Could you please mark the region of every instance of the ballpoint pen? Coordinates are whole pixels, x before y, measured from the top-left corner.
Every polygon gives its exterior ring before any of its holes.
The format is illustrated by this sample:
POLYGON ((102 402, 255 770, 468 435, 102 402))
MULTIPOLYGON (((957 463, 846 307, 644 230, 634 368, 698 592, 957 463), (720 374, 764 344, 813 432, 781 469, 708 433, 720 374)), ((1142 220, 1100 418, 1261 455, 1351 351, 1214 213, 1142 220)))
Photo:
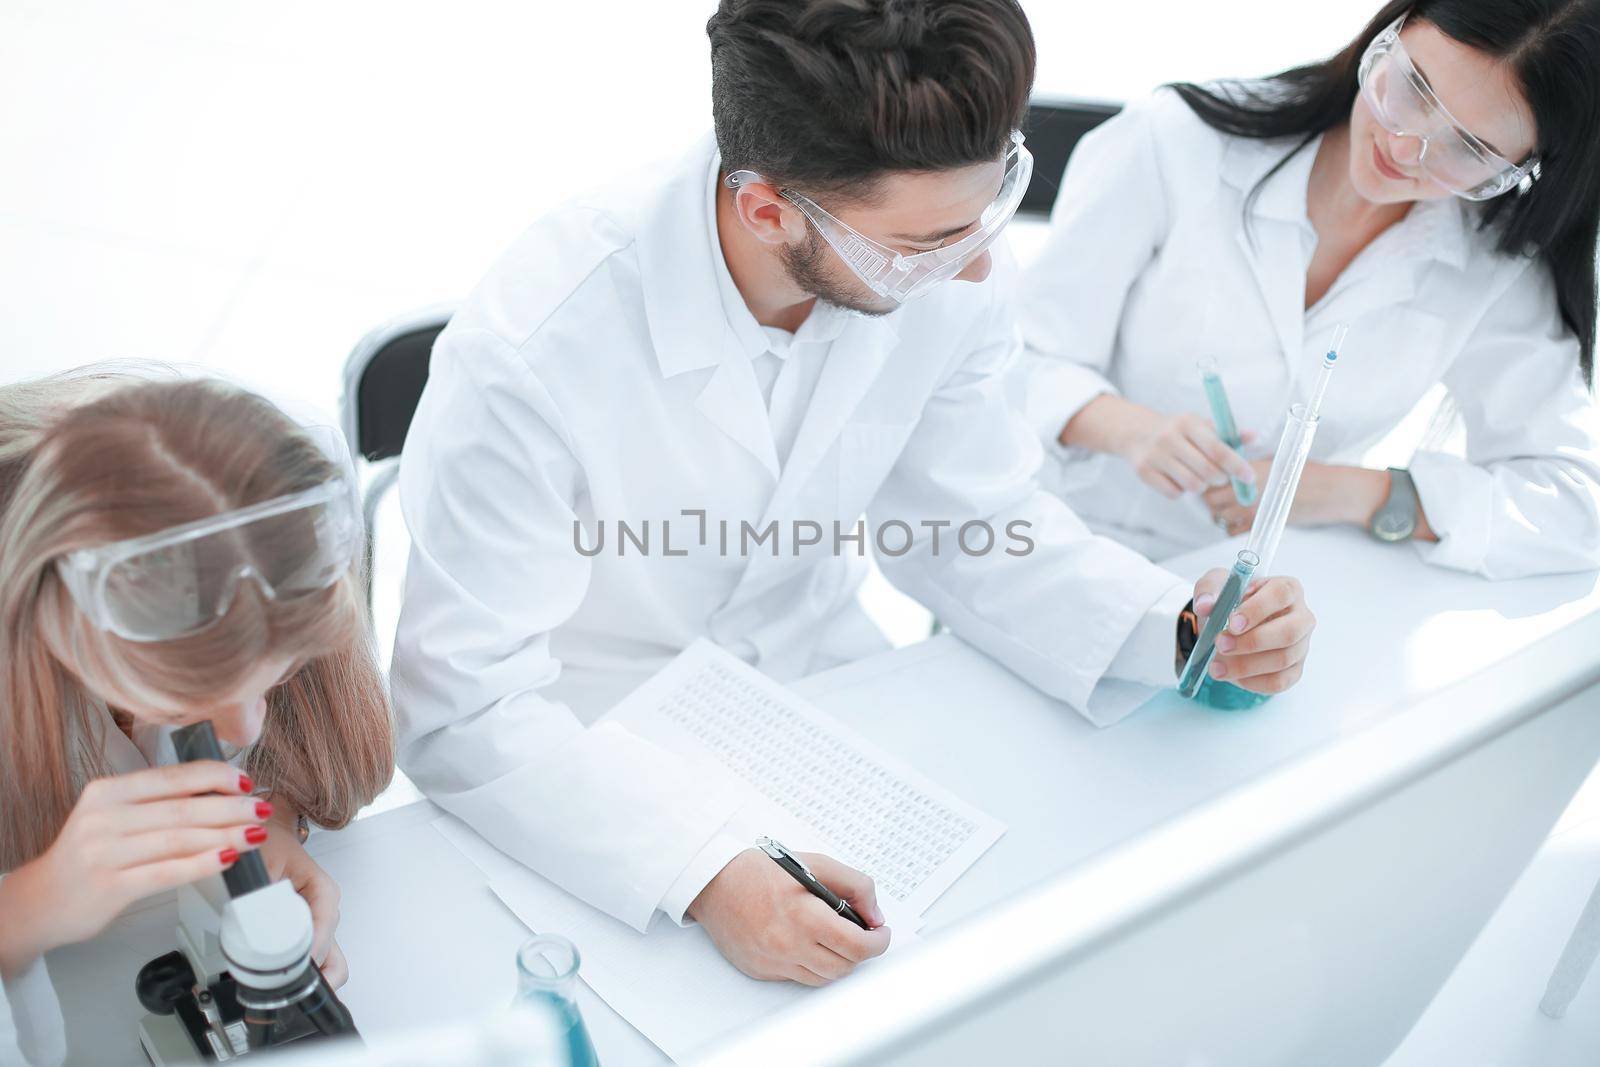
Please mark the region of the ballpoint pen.
POLYGON ((806 889, 837 913, 865 930, 872 929, 854 910, 850 905, 817 879, 801 860, 780 843, 769 837, 758 838, 757 846, 806 889))

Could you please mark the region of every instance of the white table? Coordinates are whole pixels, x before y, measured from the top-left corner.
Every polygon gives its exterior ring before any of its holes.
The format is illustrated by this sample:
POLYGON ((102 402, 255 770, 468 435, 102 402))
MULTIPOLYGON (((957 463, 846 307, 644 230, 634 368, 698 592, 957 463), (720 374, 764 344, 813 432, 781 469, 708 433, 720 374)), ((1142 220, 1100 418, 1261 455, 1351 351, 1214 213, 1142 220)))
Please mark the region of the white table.
MULTIPOLYGON (((1295 531, 1286 538, 1277 565, 1303 579, 1319 623, 1306 676, 1297 688, 1250 712, 1201 709, 1166 692, 1114 729, 1098 730, 953 637, 943 637, 803 680, 794 688, 820 706, 1009 825, 1007 835, 929 911, 924 932, 928 934, 1315 749, 1361 729, 1600 608, 1600 586, 1594 573, 1497 584, 1421 565, 1409 548, 1381 546, 1355 531, 1295 531)), ((477 871, 424 826, 437 812, 421 802, 313 839, 313 851, 345 890, 339 937, 353 968, 344 996, 365 1032, 372 1034, 471 1016, 508 1001, 514 986, 512 957, 526 930, 488 891, 477 871)), ((97 941, 52 954, 51 963, 73 1029, 73 1063, 142 1063, 131 1034, 138 1012, 131 981, 140 963, 171 948, 171 908, 158 903, 125 917, 97 941)), ((666 1062, 657 1049, 585 990, 584 1010, 606 1067, 666 1062)), ((1169 565, 1186 576, 1231 561, 1230 544, 1183 556, 1169 565)))

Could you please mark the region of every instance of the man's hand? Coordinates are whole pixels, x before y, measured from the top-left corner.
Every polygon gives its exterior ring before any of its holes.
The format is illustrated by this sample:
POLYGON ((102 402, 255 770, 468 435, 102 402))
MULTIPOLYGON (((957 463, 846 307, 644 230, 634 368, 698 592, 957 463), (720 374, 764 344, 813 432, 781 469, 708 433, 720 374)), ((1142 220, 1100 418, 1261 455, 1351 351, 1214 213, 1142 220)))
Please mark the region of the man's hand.
POLYGON ((688 915, 701 924, 725 957, 743 973, 761 980, 791 980, 813 986, 824 985, 851 972, 859 963, 882 954, 890 944, 890 932, 876 903, 872 880, 862 873, 818 853, 798 855, 822 883, 846 900, 873 929, 867 932, 832 911, 763 853, 749 849, 735 857, 708 883, 688 909, 688 915))
MULTIPOLYGON (((1271 577, 1253 582, 1216 640, 1217 653, 1209 667, 1210 676, 1257 693, 1274 694, 1288 689, 1300 679, 1316 620, 1306 604, 1302 585, 1292 577, 1271 577)), ((1195 586, 1195 607, 1202 629, 1230 572, 1216 568, 1202 577, 1195 586)))

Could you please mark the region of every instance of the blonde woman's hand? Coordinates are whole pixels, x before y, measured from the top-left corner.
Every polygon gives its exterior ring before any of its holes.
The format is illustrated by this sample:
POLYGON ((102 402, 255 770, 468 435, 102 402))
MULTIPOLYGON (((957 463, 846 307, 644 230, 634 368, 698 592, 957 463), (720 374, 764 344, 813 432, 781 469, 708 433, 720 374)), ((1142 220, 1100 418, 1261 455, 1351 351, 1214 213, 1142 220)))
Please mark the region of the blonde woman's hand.
POLYGON ((249 795, 251 782, 235 768, 221 762, 197 761, 91 780, 85 787, 56 838, 45 852, 0 881, 0 912, 7 918, 0 932, 0 970, 13 975, 52 948, 93 938, 133 901, 223 871, 268 838, 263 822, 271 815, 271 806, 249 795))
POLYGON ((333 988, 341 987, 349 976, 346 960, 334 937, 340 918, 340 891, 336 883, 306 852, 293 828, 293 816, 285 810, 275 818, 274 832, 261 852, 272 880, 287 879, 305 900, 311 911, 314 929, 312 956, 333 988))

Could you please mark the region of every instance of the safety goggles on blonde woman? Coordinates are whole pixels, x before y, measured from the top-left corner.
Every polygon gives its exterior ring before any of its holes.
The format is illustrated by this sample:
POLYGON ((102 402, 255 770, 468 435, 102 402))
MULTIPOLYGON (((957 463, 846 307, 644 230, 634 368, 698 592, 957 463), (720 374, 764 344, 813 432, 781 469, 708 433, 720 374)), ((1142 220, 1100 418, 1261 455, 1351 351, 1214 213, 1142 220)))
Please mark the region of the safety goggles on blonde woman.
POLYGON ((362 542, 362 516, 352 476, 343 471, 328 481, 311 488, 136 538, 75 550, 57 561, 57 571, 81 612, 97 627, 133 642, 156 642, 198 633, 226 615, 242 583, 251 580, 268 600, 291 600, 326 590, 350 570, 362 542))

